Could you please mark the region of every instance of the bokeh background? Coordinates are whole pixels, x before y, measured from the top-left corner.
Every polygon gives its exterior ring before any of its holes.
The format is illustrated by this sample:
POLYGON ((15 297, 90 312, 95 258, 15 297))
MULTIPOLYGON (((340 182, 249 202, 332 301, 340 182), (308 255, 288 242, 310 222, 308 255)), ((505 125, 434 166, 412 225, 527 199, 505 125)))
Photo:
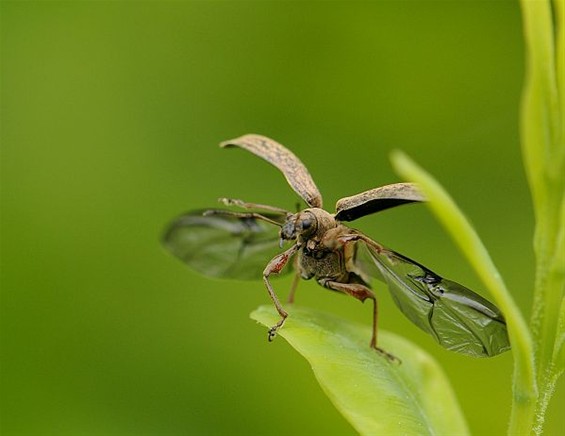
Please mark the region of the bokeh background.
MULTIPOLYGON (((520 159, 518 111, 524 60, 519 5, 513 1, 429 2, 16 2, 1 3, 1 328, 1 429, 3 434, 354 434, 317 385, 306 362, 281 339, 267 344, 265 330, 247 318, 255 307, 270 302, 261 282, 216 281, 198 276, 162 250, 158 241, 166 222, 182 211, 216 205, 217 197, 227 196, 294 209, 297 198, 274 168, 242 150, 219 150, 218 142, 250 132, 266 134, 288 146, 309 166, 330 210, 337 199, 380 185, 399 181, 387 159, 392 148, 402 149, 441 180, 476 226, 522 310, 529 316, 533 275, 531 203, 520 159)), ((474 434, 504 434, 510 410, 512 360, 510 353, 486 361, 447 353, 401 316, 383 286, 378 285, 381 328, 403 334, 440 360, 453 385, 474 434)), ((384 244, 482 293, 481 283, 424 206, 412 206, 365 218, 355 225, 384 244)), ((297 296, 299 304, 320 308, 360 323, 370 324, 370 307, 302 281, 297 296)), ((546 434, 559 434, 564 395, 559 391, 550 411, 546 434)), ((290 278, 275 282, 282 297, 287 293, 290 278)))

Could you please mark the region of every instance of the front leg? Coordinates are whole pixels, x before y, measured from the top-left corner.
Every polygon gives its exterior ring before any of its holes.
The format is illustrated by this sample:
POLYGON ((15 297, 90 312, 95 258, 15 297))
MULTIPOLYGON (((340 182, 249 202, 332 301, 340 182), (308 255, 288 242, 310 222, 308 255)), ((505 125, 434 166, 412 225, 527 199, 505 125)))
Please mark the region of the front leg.
POLYGON ((281 318, 279 322, 269 329, 268 336, 268 340, 271 341, 275 338, 277 330, 282 327, 288 315, 288 314, 283 308, 269 280, 269 276, 272 274, 276 274, 280 273, 291 257, 295 254, 299 247, 297 244, 273 258, 267 265, 263 273, 263 280, 270 296, 281 318))

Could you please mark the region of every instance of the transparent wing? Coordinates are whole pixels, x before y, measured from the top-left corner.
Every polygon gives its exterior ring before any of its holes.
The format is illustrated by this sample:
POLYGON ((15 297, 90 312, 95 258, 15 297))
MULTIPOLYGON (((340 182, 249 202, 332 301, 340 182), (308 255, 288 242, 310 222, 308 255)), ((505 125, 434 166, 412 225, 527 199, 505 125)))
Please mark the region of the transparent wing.
POLYGON ((394 301, 407 318, 427 333, 431 334, 440 345, 449 350, 477 357, 491 357, 510 349, 510 345, 505 320, 499 309, 483 297, 455 282, 443 278, 416 262, 388 249, 361 243, 369 253, 381 275, 387 283, 394 301))
MULTIPOLYGON (((245 280, 257 280, 261 279, 263 271, 270 259, 280 252, 278 228, 271 224, 252 218, 230 215, 229 211, 216 210, 210 211, 191 211, 178 217, 167 228, 162 239, 163 246, 172 254, 190 267, 203 275, 220 278, 227 278, 245 280), (204 216, 204 212, 213 212, 204 216)), ((276 214, 262 214, 275 221, 280 221, 284 216, 276 214)), ((282 273, 290 269, 286 268, 282 273)))
POLYGON ((366 243, 360 242, 355 244, 355 251, 354 264, 357 270, 355 272, 361 276, 366 283, 369 283, 371 278, 375 278, 386 283, 386 281, 373 257, 373 255, 366 243))

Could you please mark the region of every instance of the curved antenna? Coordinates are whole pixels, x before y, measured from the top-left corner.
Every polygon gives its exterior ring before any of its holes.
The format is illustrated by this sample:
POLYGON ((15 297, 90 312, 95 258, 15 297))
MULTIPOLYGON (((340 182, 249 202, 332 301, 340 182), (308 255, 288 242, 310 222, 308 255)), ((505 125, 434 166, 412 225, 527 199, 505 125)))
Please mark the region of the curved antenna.
POLYGON ((336 204, 336 210, 335 219, 339 221, 352 221, 361 217, 387 209, 409 203, 427 201, 416 185, 412 183, 396 183, 387 185, 363 192, 356 195, 340 199, 336 204))
POLYGON ((322 197, 307 169, 301 161, 290 151, 282 145, 271 139, 264 136, 253 134, 248 134, 237 138, 222 142, 219 146, 223 148, 236 146, 245 149, 267 161, 273 165, 281 171, 292 188, 309 206, 322 208, 322 197))

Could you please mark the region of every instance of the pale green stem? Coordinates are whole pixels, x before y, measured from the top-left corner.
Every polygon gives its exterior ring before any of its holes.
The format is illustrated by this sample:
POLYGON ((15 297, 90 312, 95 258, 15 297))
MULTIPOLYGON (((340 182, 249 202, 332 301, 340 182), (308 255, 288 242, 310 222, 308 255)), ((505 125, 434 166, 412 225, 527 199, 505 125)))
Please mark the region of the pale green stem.
POLYGON ((563 347, 565 328, 564 324, 565 262, 565 127, 563 106, 565 73, 565 9, 563 0, 521 0, 527 60, 526 65, 526 76, 521 111, 522 147, 525 167, 532 193, 536 224, 534 243, 536 258, 536 275, 531 323, 535 347, 535 356, 539 394, 535 416, 534 433, 541 434, 548 404, 555 388, 555 384, 565 365, 563 347))
MULTIPOLYGON (((563 54, 556 58, 553 20, 550 0, 522 0, 525 40, 527 51, 526 78, 522 104, 522 148, 524 156, 524 162, 532 193, 536 223, 534 242, 536 257, 536 276, 532 317, 532 329, 534 338, 536 361, 539 367, 538 375, 540 384, 546 377, 546 371, 551 364, 559 317, 559 309, 563 292, 562 287, 556 285, 559 266, 555 264, 556 246, 556 238, 561 222, 560 209, 563 193, 563 161, 565 157, 565 148, 563 144, 563 125, 559 92, 563 79, 558 77, 556 63, 563 62, 563 54)), ((562 40, 563 10, 562 1, 556 0, 555 4, 561 42, 562 40)))

